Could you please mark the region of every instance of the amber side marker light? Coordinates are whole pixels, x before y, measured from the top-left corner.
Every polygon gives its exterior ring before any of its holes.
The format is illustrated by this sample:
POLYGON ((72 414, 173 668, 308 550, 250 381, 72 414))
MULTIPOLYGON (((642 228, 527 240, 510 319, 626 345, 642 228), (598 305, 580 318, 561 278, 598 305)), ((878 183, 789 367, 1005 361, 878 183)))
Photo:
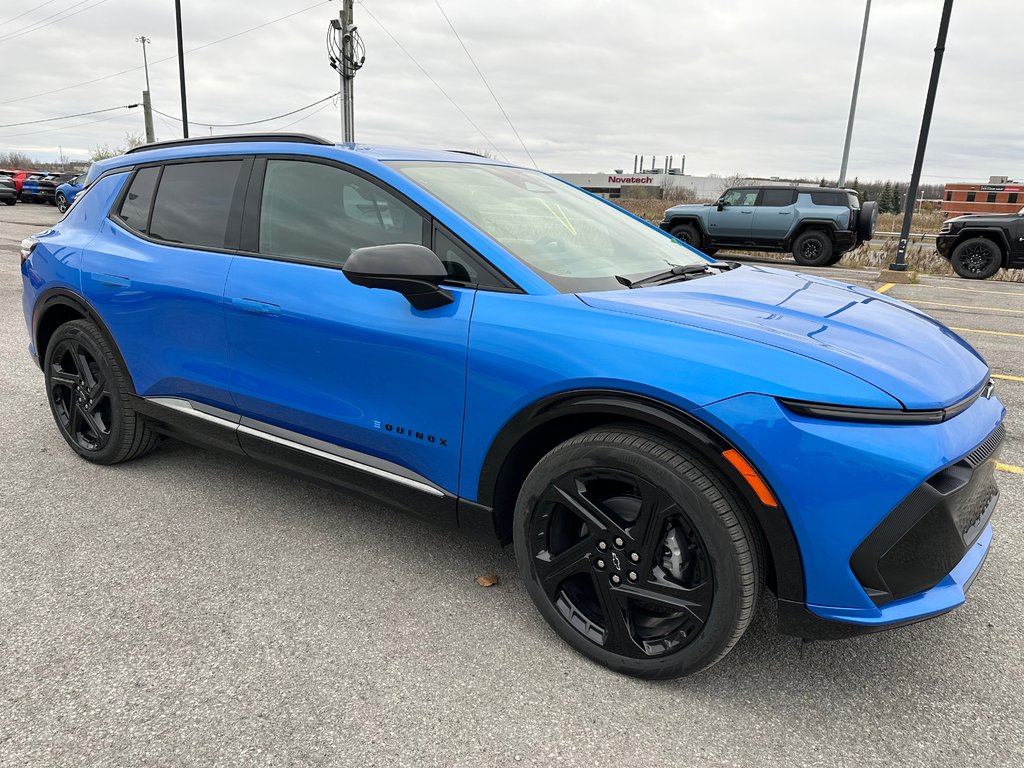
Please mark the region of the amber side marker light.
POLYGON ((752 466, 747 462, 745 458, 733 448, 722 453, 723 457, 736 469, 765 506, 778 507, 778 504, 765 483, 752 466))

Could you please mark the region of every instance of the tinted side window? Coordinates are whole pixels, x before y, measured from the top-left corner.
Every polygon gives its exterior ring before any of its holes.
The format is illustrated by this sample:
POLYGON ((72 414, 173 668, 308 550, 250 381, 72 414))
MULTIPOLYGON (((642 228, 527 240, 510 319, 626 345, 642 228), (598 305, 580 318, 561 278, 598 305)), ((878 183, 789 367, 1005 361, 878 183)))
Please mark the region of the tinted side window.
POLYGON ((156 167, 148 167, 140 170, 136 173, 125 196, 117 215, 123 223, 133 230, 142 233, 146 231, 147 224, 154 191, 160 168, 156 167))
POLYGON ((795 203, 797 194, 794 190, 786 190, 766 189, 763 191, 760 205, 776 207, 788 206, 795 203))
POLYGON ((164 167, 156 197, 149 233, 151 237, 174 243, 224 249, 230 209, 235 188, 242 165, 242 160, 227 160, 168 165, 164 167))
POLYGON ((756 204, 758 190, 754 189, 731 189, 726 192, 723 197, 724 204, 738 206, 752 206, 756 204))
POLYGON ((827 206, 839 206, 848 207, 849 203, 846 193, 841 191, 816 191, 811 193, 812 202, 816 205, 827 206))
POLYGON ((259 252, 337 266, 342 265, 353 249, 369 246, 402 243, 422 244, 424 221, 418 213, 397 198, 371 182, 340 168, 309 161, 272 159, 267 162, 260 213, 259 234, 259 252))

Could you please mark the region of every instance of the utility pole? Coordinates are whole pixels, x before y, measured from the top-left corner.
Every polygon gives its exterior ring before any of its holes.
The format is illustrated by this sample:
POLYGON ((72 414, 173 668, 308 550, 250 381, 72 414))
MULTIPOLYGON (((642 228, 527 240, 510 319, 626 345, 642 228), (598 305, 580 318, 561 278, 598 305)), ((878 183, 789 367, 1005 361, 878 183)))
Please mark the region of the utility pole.
POLYGON ((910 184, 906 192, 903 223, 895 263, 889 265, 890 270, 902 272, 906 271, 906 254, 914 207, 921 174, 941 67, 952 8, 953 0, 945 0, 942 13, 936 45, 934 51, 933 62, 918 145, 910 184))
POLYGON ((189 137, 189 128, 187 112, 187 103, 185 73, 183 54, 182 21, 181 18, 181 4, 180 0, 175 0, 175 9, 179 71, 181 105, 182 117, 183 135, 184 139, 189 137))
POLYGON ((860 80, 870 13, 871 0, 866 0, 865 12, 852 96, 850 110, 838 185, 839 189, 845 187, 848 162, 854 124, 860 80))
POLYGON ((153 126, 153 120, 150 91, 150 83, 148 73, 148 61, 146 49, 146 45, 152 41, 145 36, 135 37, 135 41, 141 43, 143 51, 145 72, 146 88, 143 94, 144 118, 146 139, 147 143, 151 143, 155 141, 155 136, 153 126))
POLYGON ((353 21, 353 0, 342 0, 342 7, 338 19, 331 21, 328 39, 328 48, 329 64, 339 73, 341 99, 340 104, 340 117, 342 138, 345 143, 354 143, 354 89, 353 82, 356 72, 362 67, 365 60, 363 45, 353 21))

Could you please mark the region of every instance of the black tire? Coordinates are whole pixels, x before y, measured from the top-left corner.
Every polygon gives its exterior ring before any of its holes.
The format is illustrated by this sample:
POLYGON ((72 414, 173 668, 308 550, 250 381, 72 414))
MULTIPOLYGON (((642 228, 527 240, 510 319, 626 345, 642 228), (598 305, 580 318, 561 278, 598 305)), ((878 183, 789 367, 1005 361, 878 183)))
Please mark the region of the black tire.
POLYGON ((799 235, 793 243, 792 253, 798 265, 817 267, 826 266, 833 254, 833 243, 826 233, 819 230, 808 230, 799 235))
POLYGON ((833 266, 841 261, 846 252, 842 252, 840 253, 833 253, 833 254, 825 265, 826 266, 833 266))
POLYGON ((951 262, 954 270, 960 277, 968 279, 986 279, 995 275, 1002 266, 1003 256, 1000 248, 992 241, 982 237, 976 237, 965 240, 956 246, 952 253, 951 262))
POLYGON ((697 249, 701 248, 702 239, 699 231, 693 224, 680 224, 671 228, 670 234, 680 240, 697 249))
POLYGON ((612 670, 643 678, 669 678, 692 674, 719 661, 737 644, 753 617, 764 578, 764 559, 759 531, 753 526, 742 503, 710 467, 691 451, 658 435, 630 428, 613 426, 586 432, 559 445, 540 460, 527 477, 516 502, 514 540, 517 561, 532 600, 551 627, 577 651, 612 670))
POLYGON ((99 464, 115 464, 142 456, 156 446, 159 436, 150 423, 130 407, 128 400, 130 389, 126 375, 113 352, 111 343, 96 326, 86 320, 76 320, 60 326, 49 340, 46 350, 44 366, 47 398, 60 433, 75 452, 87 460, 99 464))
POLYGON ((865 242, 871 240, 874 234, 878 215, 878 204, 874 201, 867 201, 862 204, 856 223, 857 235, 859 242, 865 242))
POLYGON ((15 198, 11 198, 4 201, 6 205, 11 206, 15 205, 17 201, 17 199, 15 198))
POLYGON ((66 197, 64 193, 58 193, 55 197, 55 204, 59 212, 63 214, 67 211, 68 206, 68 202, 66 197))

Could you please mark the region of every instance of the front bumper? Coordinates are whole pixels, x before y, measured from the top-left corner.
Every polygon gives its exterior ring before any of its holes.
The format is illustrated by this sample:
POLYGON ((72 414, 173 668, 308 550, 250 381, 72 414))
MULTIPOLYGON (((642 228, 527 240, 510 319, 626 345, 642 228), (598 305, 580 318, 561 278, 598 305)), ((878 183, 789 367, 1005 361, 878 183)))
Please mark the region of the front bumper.
POLYGON ((991 476, 1005 411, 997 397, 983 397, 955 417, 938 424, 900 425, 837 422, 794 415, 768 396, 743 395, 706 406, 697 414, 725 435, 758 468, 785 510, 799 549, 806 584, 802 602, 779 601, 780 631, 811 637, 845 636, 912 623, 950 610, 964 601, 964 592, 981 565, 991 541, 989 522, 996 494, 991 476))
POLYGON ((947 259, 951 258, 952 251, 955 245, 958 236, 951 234, 939 234, 936 239, 936 249, 940 256, 947 259))

